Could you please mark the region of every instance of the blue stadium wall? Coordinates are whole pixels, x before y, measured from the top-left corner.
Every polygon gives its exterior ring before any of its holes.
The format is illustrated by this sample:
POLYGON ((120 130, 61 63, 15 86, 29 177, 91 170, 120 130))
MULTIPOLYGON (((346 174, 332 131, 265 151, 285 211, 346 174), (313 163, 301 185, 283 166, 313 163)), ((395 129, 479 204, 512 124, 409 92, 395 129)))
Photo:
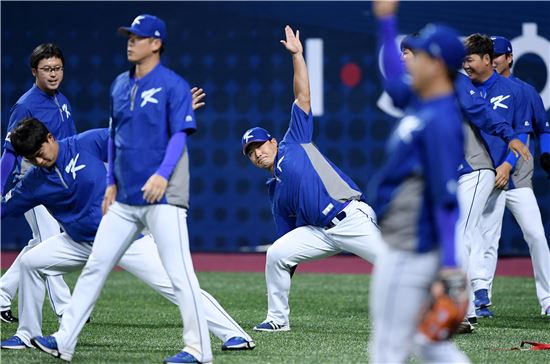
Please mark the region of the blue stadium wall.
MULTIPOLYGON (((163 62, 185 77, 191 84, 203 87, 207 93, 207 107, 197 113, 199 129, 190 140, 191 168, 191 207, 188 219, 192 249, 196 251, 249 251, 273 241, 274 231, 265 183, 268 174, 252 167, 240 151, 240 137, 248 127, 262 125, 281 138, 288 124, 292 95, 292 61, 279 43, 285 23, 301 30, 302 38, 322 38, 324 52, 323 115, 316 117, 315 141, 322 151, 365 189, 384 160, 384 145, 395 119, 377 105, 381 90, 373 20, 369 3, 359 2, 1 2, 1 88, 2 140, 5 136, 10 107, 33 83, 28 63, 29 52, 39 43, 55 42, 64 50, 66 60, 64 81, 61 88, 71 102, 78 131, 108 126, 109 86, 114 77, 128 68, 125 56, 125 40, 115 34, 119 25, 128 25, 139 13, 151 13, 165 19, 169 31, 163 62)), ((550 66, 540 56, 541 50, 534 46, 537 39, 548 47, 550 39, 550 2, 405 2, 400 5, 399 24, 401 34, 414 32, 428 22, 441 21, 458 28, 463 36, 476 32, 502 35, 514 40, 514 45, 529 50, 515 61, 515 73, 541 90, 550 91, 550 66)), ((2 221, 2 249, 20 249, 31 236, 24 219, 7 218, 2 221)), ((526 255, 528 251, 520 229, 507 212, 499 252, 505 255, 526 255)), ((547 234, 550 230, 550 181, 545 178, 537 162, 534 183, 547 234)))

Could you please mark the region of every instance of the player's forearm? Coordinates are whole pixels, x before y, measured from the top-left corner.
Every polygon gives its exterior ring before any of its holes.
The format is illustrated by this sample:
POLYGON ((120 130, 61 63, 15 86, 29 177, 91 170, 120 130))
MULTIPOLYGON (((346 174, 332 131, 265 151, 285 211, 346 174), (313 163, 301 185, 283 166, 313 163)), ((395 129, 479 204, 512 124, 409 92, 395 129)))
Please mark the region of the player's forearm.
POLYGON ((170 177, 185 148, 187 134, 183 131, 179 131, 181 132, 176 133, 170 138, 165 154, 164 158, 161 164, 156 173, 161 176, 168 180, 170 177))
POLYGON ((293 64, 294 72, 293 85, 294 91, 294 95, 300 107, 308 114, 310 110, 310 88, 307 68, 302 52, 297 53, 292 55, 293 64))
MULTIPOLYGON (((506 159, 506 163, 507 162, 513 167, 511 168, 515 167, 516 162, 519 157, 519 155, 515 156, 514 152, 510 151, 506 159)), ((529 135, 525 133, 517 135, 519 136, 516 137, 525 145, 527 144, 528 136, 529 135)))
POLYGON ((107 174, 107 186, 111 185, 116 184, 116 180, 114 174, 114 169, 115 149, 114 140, 113 136, 109 136, 107 148, 108 163, 107 174))
POLYGON ((15 163, 16 157, 14 153, 9 149, 5 149, 5 151, 1 159, 0 173, 1 175, 0 195, 4 195, 4 188, 11 173, 13 169, 15 163))
POLYGON ((544 133, 540 135, 540 150, 541 154, 546 153, 550 153, 550 133, 544 133))
POLYGON ((469 120, 481 130, 491 135, 499 136, 506 144, 509 144, 511 140, 516 138, 516 135, 510 123, 496 112, 491 109, 490 104, 484 101, 480 110, 476 111, 465 109, 464 110, 469 120))
POLYGON ((456 251, 455 234, 455 229, 458 218, 458 207, 455 203, 451 205, 440 205, 435 207, 435 212, 436 226, 438 237, 440 243, 442 267, 451 268, 457 267, 456 251))
POLYGON ((408 84, 403 81, 406 74, 400 54, 395 42, 397 35, 396 16, 389 16, 378 19, 378 42, 380 47, 383 47, 382 54, 382 63, 385 71, 384 88, 391 98, 396 107, 403 108, 407 106, 412 95, 411 90, 408 84))

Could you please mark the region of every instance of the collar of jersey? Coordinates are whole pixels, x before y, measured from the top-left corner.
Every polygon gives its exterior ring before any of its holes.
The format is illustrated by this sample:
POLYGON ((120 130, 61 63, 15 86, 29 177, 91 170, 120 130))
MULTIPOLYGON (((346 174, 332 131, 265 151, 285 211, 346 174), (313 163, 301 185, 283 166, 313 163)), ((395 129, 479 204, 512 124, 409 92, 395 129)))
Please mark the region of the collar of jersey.
POLYGON ((34 83, 33 86, 33 92, 35 92, 42 96, 43 96, 49 99, 53 99, 55 96, 59 94, 59 92, 57 89, 54 93, 54 96, 51 96, 46 93, 35 84, 37 83, 34 83))
POLYGON ((478 86, 482 86, 486 88, 488 88, 492 86, 499 76, 499 74, 495 71, 493 71, 493 73, 490 78, 483 82, 479 83, 475 83, 477 87, 478 86))
POLYGON ((136 67, 134 66, 130 69, 129 74, 129 78, 131 82, 142 82, 148 79, 161 68, 161 62, 159 62, 148 74, 141 78, 137 79, 134 76, 136 67))

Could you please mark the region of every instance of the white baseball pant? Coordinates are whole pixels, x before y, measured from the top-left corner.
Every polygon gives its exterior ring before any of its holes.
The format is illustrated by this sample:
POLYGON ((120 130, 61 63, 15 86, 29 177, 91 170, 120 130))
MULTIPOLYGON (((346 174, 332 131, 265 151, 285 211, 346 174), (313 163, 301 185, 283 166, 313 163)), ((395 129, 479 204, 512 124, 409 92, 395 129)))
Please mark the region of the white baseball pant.
POLYGON ((498 247, 501 234, 504 211, 506 207, 510 210, 522 230, 524 239, 529 247, 534 273, 537 296, 541 307, 541 313, 545 312, 546 308, 550 306, 550 252, 545 234, 540 211, 535 195, 531 188, 526 187, 506 191, 495 189, 491 195, 484 215, 483 232, 485 268, 482 272, 486 275, 475 281, 475 289, 491 289, 496 270, 498 255, 498 247))
MULTIPOLYGON (((60 233, 60 228, 58 223, 42 204, 24 213, 24 215, 32 231, 33 237, 28 243, 28 245, 22 249, 10 267, 0 279, 0 310, 3 311, 10 309, 12 301, 16 293, 19 286, 20 266, 21 257, 41 242, 60 233)), ((69 288, 61 276, 46 277, 46 284, 50 303, 54 312, 57 316, 61 316, 69 302, 71 296, 69 288)))
MULTIPOLYGON (((460 176, 457 187, 457 197, 459 205, 460 214, 456 226, 456 247, 458 252, 456 256, 459 257, 462 268, 467 274, 471 282, 474 277, 478 279, 479 269, 475 272, 473 269, 484 265, 481 225, 484 210, 490 195, 494 188, 495 180, 495 174, 493 170, 482 169, 460 176)), ((476 317, 472 296, 469 302, 467 317, 476 317)))
POLYGON ((468 358, 450 341, 433 342, 417 331, 418 325, 421 318, 421 312, 429 302, 431 285, 436 280, 440 264, 440 251, 435 251, 423 254, 401 250, 391 247, 377 259, 372 278, 370 294, 370 308, 373 327, 373 332, 370 342, 370 362, 375 363, 408 363, 410 355, 417 355, 422 362, 431 363, 469 363, 468 358))
MULTIPOLYGON (((31 337, 41 336, 42 308, 45 286, 45 277, 76 271, 84 266, 92 251, 92 245, 88 243, 77 243, 66 234, 62 233, 47 240, 24 256, 21 261, 20 295, 19 304, 20 321, 16 335, 29 346, 31 337)), ((163 267, 158 252, 157 247, 151 235, 146 236, 133 242, 117 264, 137 277, 171 302, 177 304, 176 298, 170 280, 163 267)), ((209 329, 219 338, 223 341, 235 336, 239 336, 251 341, 251 337, 242 329, 209 293, 201 291, 205 313, 209 329)))
POLYGON ((53 334, 57 341, 59 351, 66 357, 72 357, 77 343, 77 338, 92 310, 109 273, 142 230, 147 227, 156 243, 161 261, 171 282, 183 321, 183 334, 184 350, 193 355, 200 362, 212 362, 212 354, 210 341, 199 284, 194 271, 190 253, 186 221, 186 210, 175 206, 164 204, 133 206, 115 202, 101 221, 89 258, 76 284, 70 304, 63 316, 59 330, 53 334))
POLYGON ((333 228, 326 230, 322 227, 310 226, 298 227, 279 238, 267 251, 266 264, 266 281, 268 293, 268 311, 266 321, 272 321, 281 325, 288 325, 290 310, 288 301, 291 283, 291 269, 300 263, 312 260, 319 259, 334 255, 342 251, 347 251, 359 256, 372 263, 383 248, 380 232, 376 222, 376 215, 369 205, 363 202, 353 201, 344 210, 347 216, 333 228))

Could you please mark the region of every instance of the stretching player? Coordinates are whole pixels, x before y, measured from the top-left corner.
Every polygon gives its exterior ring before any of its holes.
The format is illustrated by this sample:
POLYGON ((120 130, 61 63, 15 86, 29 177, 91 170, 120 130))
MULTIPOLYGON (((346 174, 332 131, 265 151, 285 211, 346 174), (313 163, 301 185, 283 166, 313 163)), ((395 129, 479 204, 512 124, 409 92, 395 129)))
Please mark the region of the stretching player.
MULTIPOLYGON (((11 173, 15 165, 15 180, 20 179, 31 165, 15 152, 10 142, 10 133, 17 125, 19 121, 27 117, 36 117, 43 121, 55 137, 59 139, 74 135, 76 131, 72 115, 72 109, 68 100, 59 90, 64 74, 64 57, 62 51, 54 44, 48 43, 37 46, 33 51, 30 57, 30 67, 36 83, 15 103, 10 112, 10 116, 1 164, 1 177, 0 190, 3 196, 4 190, 11 181, 11 173)), ((25 213, 25 217, 31 228, 33 237, 0 279, 0 317, 3 322, 17 322, 16 318, 11 315, 11 302, 17 291, 19 281, 20 259, 28 251, 42 241, 59 233, 60 229, 59 225, 43 206, 37 206, 25 213)), ((48 295, 53 309, 57 316, 61 316, 70 298, 70 291, 62 276, 47 277, 48 295)))
POLYGON ((295 100, 293 104, 289 129, 279 144, 264 128, 257 127, 247 130, 242 137, 243 152, 256 167, 267 170, 274 176, 269 182, 269 192, 278 238, 267 251, 266 266, 266 281, 268 293, 268 311, 266 320, 253 328, 258 331, 290 331, 289 316, 289 296, 292 274, 299 263, 334 255, 344 250, 355 254, 373 263, 382 248, 380 234, 373 211, 363 200, 363 195, 355 183, 321 154, 312 142, 313 124, 310 102, 310 93, 307 69, 298 32, 294 33, 290 26, 285 26, 286 41, 281 42, 292 56, 294 71, 293 83, 295 100))
MULTIPOLYGON (((459 164, 463 156, 463 141, 462 118, 453 89, 453 80, 462 62, 464 49, 455 31, 445 25, 426 25, 409 45, 415 52, 415 61, 406 63, 417 98, 407 109, 407 114, 398 124, 389 140, 387 161, 375 183, 376 198, 382 234, 390 249, 377 260, 372 280, 370 302, 373 331, 370 354, 373 363, 404 363, 413 354, 428 362, 468 362, 468 358, 447 339, 464 316, 467 304, 467 280, 458 263, 455 244, 455 227, 459 212, 456 190, 459 164), (450 310, 441 312, 441 317, 453 316, 453 320, 441 325, 436 319, 431 322, 422 321, 422 309, 430 302, 430 288, 442 283, 450 310)), ((403 82, 404 71, 395 42, 396 34, 396 1, 374 2, 373 10, 378 19, 379 36, 384 47, 386 71, 389 83, 403 82)))
POLYGON ((150 231, 157 245, 161 261, 171 281, 184 324, 183 333, 184 349, 174 356, 165 359, 164 363, 204 363, 213 361, 210 340, 198 281, 194 271, 190 253, 186 221, 189 193, 189 163, 186 141, 187 135, 194 132, 196 125, 191 103, 191 93, 185 80, 160 63, 160 53, 164 50, 166 35, 165 23, 155 16, 144 14, 136 17, 130 27, 120 27, 119 32, 128 36, 127 57, 134 67, 116 78, 111 88, 111 119, 109 152, 108 184, 103 203, 104 216, 98 228, 91 254, 76 284, 70 305, 63 316, 59 330, 51 336, 33 338, 31 343, 50 354, 71 358, 86 317, 90 314, 109 273, 144 227, 150 231))
MULTIPOLYGON (((517 162, 516 167, 511 170, 508 185, 495 202, 495 208, 499 210, 494 216, 495 220, 486 222, 489 229, 485 231, 484 241, 491 243, 486 248, 485 255, 489 286, 492 287, 498 256, 497 252, 502 226, 502 220, 505 206, 512 212, 522 231, 525 239, 529 247, 533 266, 537 295, 543 315, 550 315, 550 253, 542 222, 541 214, 532 187, 533 163, 521 164, 517 162)), ((532 124, 540 139, 541 154, 550 152, 550 127, 547 114, 540 96, 534 88, 513 75, 511 71, 513 60, 512 46, 508 39, 501 37, 492 37, 494 51, 493 67, 500 75, 517 83, 528 98, 533 113, 532 124)), ((534 133, 522 137, 528 142, 530 150, 534 155, 534 133)), ((515 157, 504 162, 514 164, 515 157)))
MULTIPOLYGON (((31 346, 30 341, 32 337, 41 335, 42 307, 45 287, 44 280, 45 276, 59 275, 78 270, 84 266, 91 252, 93 240, 101 219, 101 204, 106 185, 106 172, 108 129, 93 130, 57 142, 44 125, 36 119, 31 118, 21 122, 12 133, 12 145, 19 155, 25 155, 28 161, 37 167, 28 172, 14 189, 10 191, 2 202, 2 217, 16 215, 42 203, 65 228, 65 232, 50 238, 23 256, 21 260, 20 291, 19 303, 20 323, 16 334, 0 344, 3 349, 23 349, 31 346)), ((172 302, 177 302, 168 276, 163 268, 156 246, 151 236, 147 235, 133 243, 118 263, 122 267, 143 281, 172 302)), ((251 349, 255 346, 252 340, 211 295, 202 290, 202 297, 209 329, 224 342, 223 350, 251 349)))
MULTIPOLYGON (((480 223, 481 238, 476 245, 476 251, 472 253, 470 261, 469 271, 475 298, 476 313, 478 317, 493 317, 493 312, 488 308, 492 303, 489 296, 490 283, 487 278, 489 268, 486 264, 485 253, 490 247, 498 243, 498 238, 495 242, 494 233, 488 233, 501 223, 505 196, 503 191, 509 187, 514 188, 520 188, 525 191, 524 187, 531 189, 531 175, 533 171, 533 160, 519 160, 513 153, 509 153, 506 145, 499 139, 483 133, 482 135, 488 145, 496 171, 495 185, 486 203, 480 223), (517 163, 512 183, 508 186, 510 171, 517 163), (502 206, 497 202, 502 199, 502 206)), ((490 101, 494 109, 509 121, 520 140, 529 146, 529 136, 532 132, 532 115, 531 106, 524 97, 521 87, 516 83, 498 74, 492 67, 493 53, 493 47, 491 39, 487 36, 472 33, 465 41, 467 52, 464 63, 464 68, 480 95, 490 101)))

